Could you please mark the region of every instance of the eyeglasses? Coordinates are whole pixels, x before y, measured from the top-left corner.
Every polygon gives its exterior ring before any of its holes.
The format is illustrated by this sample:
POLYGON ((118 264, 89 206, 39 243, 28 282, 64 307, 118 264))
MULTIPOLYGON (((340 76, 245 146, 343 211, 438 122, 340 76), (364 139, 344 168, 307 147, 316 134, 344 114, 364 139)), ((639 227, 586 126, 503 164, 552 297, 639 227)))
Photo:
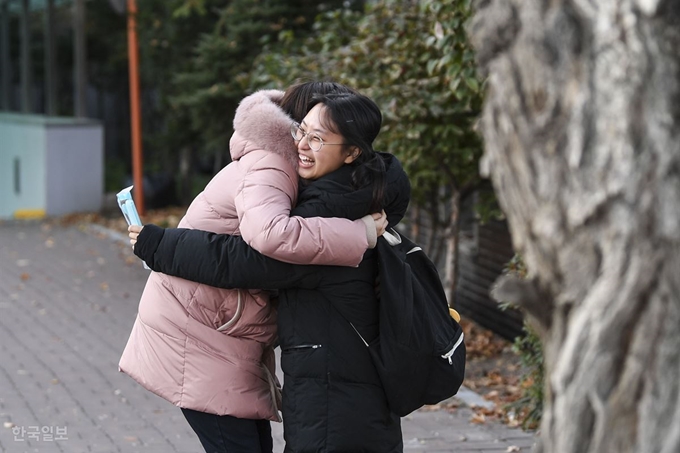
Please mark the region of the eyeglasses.
POLYGON ((316 152, 320 150, 324 145, 344 145, 344 143, 328 143, 324 142, 320 136, 316 134, 310 134, 303 130, 300 124, 294 121, 291 125, 291 134, 295 141, 300 141, 307 136, 307 142, 310 148, 311 149, 316 152))

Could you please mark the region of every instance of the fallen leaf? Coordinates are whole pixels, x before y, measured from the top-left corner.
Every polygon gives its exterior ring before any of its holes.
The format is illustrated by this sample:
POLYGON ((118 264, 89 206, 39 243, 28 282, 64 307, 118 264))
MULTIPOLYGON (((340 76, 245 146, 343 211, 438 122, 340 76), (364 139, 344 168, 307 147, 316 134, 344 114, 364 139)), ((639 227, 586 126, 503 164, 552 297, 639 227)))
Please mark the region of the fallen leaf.
POLYGON ((471 418, 471 422, 477 424, 483 424, 486 422, 486 418, 484 414, 480 413, 475 413, 471 418))
POLYGON ((426 405, 419 409, 422 411, 426 412, 433 411, 437 411, 441 409, 443 409, 442 408, 441 404, 436 404, 432 405, 426 405))
POLYGON ((498 398, 499 394, 500 393, 496 390, 493 390, 485 394, 484 398, 488 400, 492 400, 498 398))

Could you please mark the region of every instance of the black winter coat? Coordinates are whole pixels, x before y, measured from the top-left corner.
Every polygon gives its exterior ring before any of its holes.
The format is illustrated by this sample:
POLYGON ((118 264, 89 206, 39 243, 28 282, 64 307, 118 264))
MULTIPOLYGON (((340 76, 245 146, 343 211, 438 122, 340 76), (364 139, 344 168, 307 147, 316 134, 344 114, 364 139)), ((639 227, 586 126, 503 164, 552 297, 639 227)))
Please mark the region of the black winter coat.
MULTIPOLYGON (((148 225, 140 235, 134 252, 154 270, 218 287, 279 289, 278 330, 282 354, 281 363, 284 374, 283 403, 284 434, 287 452, 401 452, 403 448, 399 417, 389 411, 379 379, 365 345, 353 329, 369 341, 377 336, 378 315, 374 287, 377 270, 375 251, 368 250, 358 268, 327 266, 305 266, 288 264, 265 257, 249 247, 240 237, 221 235, 194 230, 172 229, 165 230, 148 225)), ((351 167, 345 167, 300 189, 300 200, 292 215, 359 218, 367 213, 371 195, 370 190, 351 191, 351 167)), ((398 161, 390 155, 383 155, 388 168, 388 182, 384 207, 392 227, 404 216, 410 195, 410 184, 398 161)))

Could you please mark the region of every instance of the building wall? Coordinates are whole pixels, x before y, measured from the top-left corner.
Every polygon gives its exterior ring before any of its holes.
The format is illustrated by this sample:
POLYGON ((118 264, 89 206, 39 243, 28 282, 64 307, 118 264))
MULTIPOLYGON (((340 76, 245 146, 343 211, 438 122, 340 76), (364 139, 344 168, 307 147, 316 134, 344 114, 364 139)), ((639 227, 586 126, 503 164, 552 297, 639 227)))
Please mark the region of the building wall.
POLYGON ((104 189, 103 138, 103 128, 98 124, 85 124, 78 126, 51 126, 46 129, 46 160, 47 164, 46 179, 47 215, 53 216, 76 212, 96 212, 101 208, 104 189))
POLYGON ((100 122, 70 118, 0 113, 0 218, 14 218, 30 213, 41 215, 60 215, 74 212, 97 211, 101 208, 103 193, 103 129, 100 122))
POLYGON ((0 218, 12 218, 18 210, 43 210, 46 204, 45 179, 45 161, 44 157, 45 143, 45 129, 33 118, 23 118, 24 115, 0 114, 0 218))

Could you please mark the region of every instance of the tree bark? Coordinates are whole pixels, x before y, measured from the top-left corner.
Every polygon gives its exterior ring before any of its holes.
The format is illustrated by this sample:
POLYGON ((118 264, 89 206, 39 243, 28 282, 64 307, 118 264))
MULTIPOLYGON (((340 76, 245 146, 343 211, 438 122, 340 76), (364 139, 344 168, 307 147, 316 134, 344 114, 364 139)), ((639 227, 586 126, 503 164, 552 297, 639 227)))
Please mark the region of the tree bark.
POLYGON ((450 198, 450 210, 448 224, 445 230, 446 246, 444 273, 444 278, 443 278, 446 297, 449 302, 450 306, 454 307, 454 299, 456 287, 458 279, 458 265, 459 257, 458 248, 460 224, 460 219, 461 199, 460 192, 455 191, 450 198))
POLYGON ((480 126, 486 143, 481 170, 492 178, 500 204, 507 216, 515 248, 522 253, 531 274, 531 281, 513 285, 514 295, 541 327, 546 369, 546 400, 536 451, 570 453, 680 452, 680 169, 680 1, 674 0, 478 0, 470 33, 481 70, 488 78, 488 91, 480 126))

